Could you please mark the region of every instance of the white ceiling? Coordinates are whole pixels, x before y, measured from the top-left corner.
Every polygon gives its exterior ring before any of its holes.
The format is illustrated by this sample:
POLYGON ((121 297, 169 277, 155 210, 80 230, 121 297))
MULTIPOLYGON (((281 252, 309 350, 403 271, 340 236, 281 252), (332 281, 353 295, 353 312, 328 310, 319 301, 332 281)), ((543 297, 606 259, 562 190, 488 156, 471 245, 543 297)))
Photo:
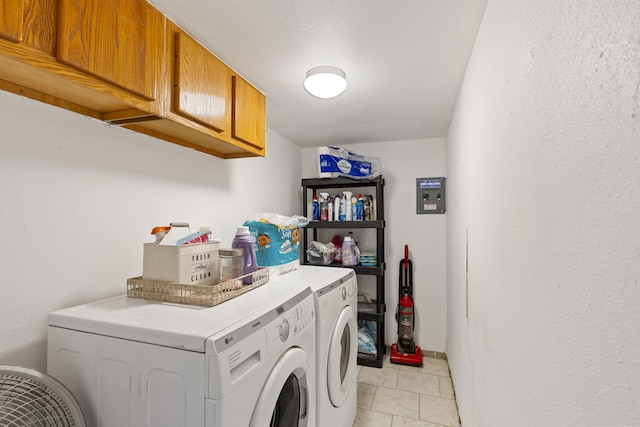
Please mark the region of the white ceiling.
POLYGON ((267 96, 267 127, 300 146, 342 145, 353 143, 405 140, 445 136, 480 22, 487 0, 405 0, 397 2, 374 0, 151 0, 153 4, 267 96), (303 79, 308 69, 321 65, 331 65, 342 69, 347 75, 348 87, 342 95, 329 100, 314 98, 303 89, 303 79))

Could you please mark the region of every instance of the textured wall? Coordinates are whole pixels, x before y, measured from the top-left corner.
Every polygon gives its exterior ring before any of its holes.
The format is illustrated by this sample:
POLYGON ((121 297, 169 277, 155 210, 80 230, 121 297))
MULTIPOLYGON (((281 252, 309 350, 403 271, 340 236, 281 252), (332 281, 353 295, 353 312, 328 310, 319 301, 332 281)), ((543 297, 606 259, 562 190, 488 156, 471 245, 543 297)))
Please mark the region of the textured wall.
POLYGON ((640 425, 640 309, 640 81, 640 6, 636 0, 600 1, 529 1, 489 0, 448 136, 449 209, 448 213, 449 337, 448 352, 463 426, 640 425))
POLYGON ((0 364, 19 364, 44 371, 46 367, 46 316, 50 311, 126 292, 126 278, 142 274, 142 243, 154 241, 150 233, 152 226, 185 220, 195 227, 209 225, 226 246, 230 244, 237 226, 257 212, 269 211, 292 214, 299 210, 300 149, 271 131, 267 133, 267 157, 226 161, 149 137, 106 125, 69 112, 0 91, 0 218, 3 240, 0 250, 0 291, 0 364))

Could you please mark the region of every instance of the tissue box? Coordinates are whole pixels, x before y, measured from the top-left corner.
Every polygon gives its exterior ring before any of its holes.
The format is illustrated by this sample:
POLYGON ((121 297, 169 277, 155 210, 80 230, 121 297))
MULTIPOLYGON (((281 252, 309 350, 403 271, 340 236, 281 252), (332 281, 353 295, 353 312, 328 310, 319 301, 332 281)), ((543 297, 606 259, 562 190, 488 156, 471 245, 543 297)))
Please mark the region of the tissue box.
POLYGON ((203 243, 175 246, 154 244, 152 243, 144 244, 143 269, 143 279, 172 282, 183 284, 214 285, 219 282, 219 267, 218 258, 219 242, 209 242, 203 243))
POLYGON ((283 226, 278 226, 268 222, 252 221, 248 221, 243 224, 249 227, 251 235, 255 237, 256 241, 256 261, 258 266, 265 267, 269 267, 269 276, 275 276, 280 275, 299 268, 300 262, 299 231, 298 227, 292 226, 287 227, 283 226))

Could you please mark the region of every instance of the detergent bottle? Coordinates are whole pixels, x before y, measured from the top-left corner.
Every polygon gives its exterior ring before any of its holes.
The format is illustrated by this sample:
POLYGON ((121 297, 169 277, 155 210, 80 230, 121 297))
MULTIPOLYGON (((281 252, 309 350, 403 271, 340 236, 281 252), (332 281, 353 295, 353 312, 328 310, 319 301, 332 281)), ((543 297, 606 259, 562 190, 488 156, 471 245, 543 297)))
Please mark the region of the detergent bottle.
POLYGON ((342 254, 342 264, 345 266, 356 266, 359 262, 359 250, 353 240, 351 236, 345 236, 341 246, 342 254))
POLYGON ((243 279, 244 284, 251 284, 253 279, 252 275, 249 274, 257 270, 258 266, 257 265, 255 250, 256 241, 254 237, 250 234, 249 227, 245 226, 239 226, 236 230, 236 234, 232 242, 232 248, 239 248, 243 249, 243 275, 250 275, 243 279))

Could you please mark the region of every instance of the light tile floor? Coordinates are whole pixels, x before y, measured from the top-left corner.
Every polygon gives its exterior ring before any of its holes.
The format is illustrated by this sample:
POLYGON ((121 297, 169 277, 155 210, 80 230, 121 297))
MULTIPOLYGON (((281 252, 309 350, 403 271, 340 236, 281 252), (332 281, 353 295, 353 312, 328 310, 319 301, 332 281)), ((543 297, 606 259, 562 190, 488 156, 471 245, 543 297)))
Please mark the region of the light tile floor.
POLYGON ((358 383, 358 410, 353 427, 456 427, 460 426, 454 391, 446 360, 423 357, 423 367, 414 367, 389 363, 388 353, 384 358, 382 369, 359 366, 358 383))

